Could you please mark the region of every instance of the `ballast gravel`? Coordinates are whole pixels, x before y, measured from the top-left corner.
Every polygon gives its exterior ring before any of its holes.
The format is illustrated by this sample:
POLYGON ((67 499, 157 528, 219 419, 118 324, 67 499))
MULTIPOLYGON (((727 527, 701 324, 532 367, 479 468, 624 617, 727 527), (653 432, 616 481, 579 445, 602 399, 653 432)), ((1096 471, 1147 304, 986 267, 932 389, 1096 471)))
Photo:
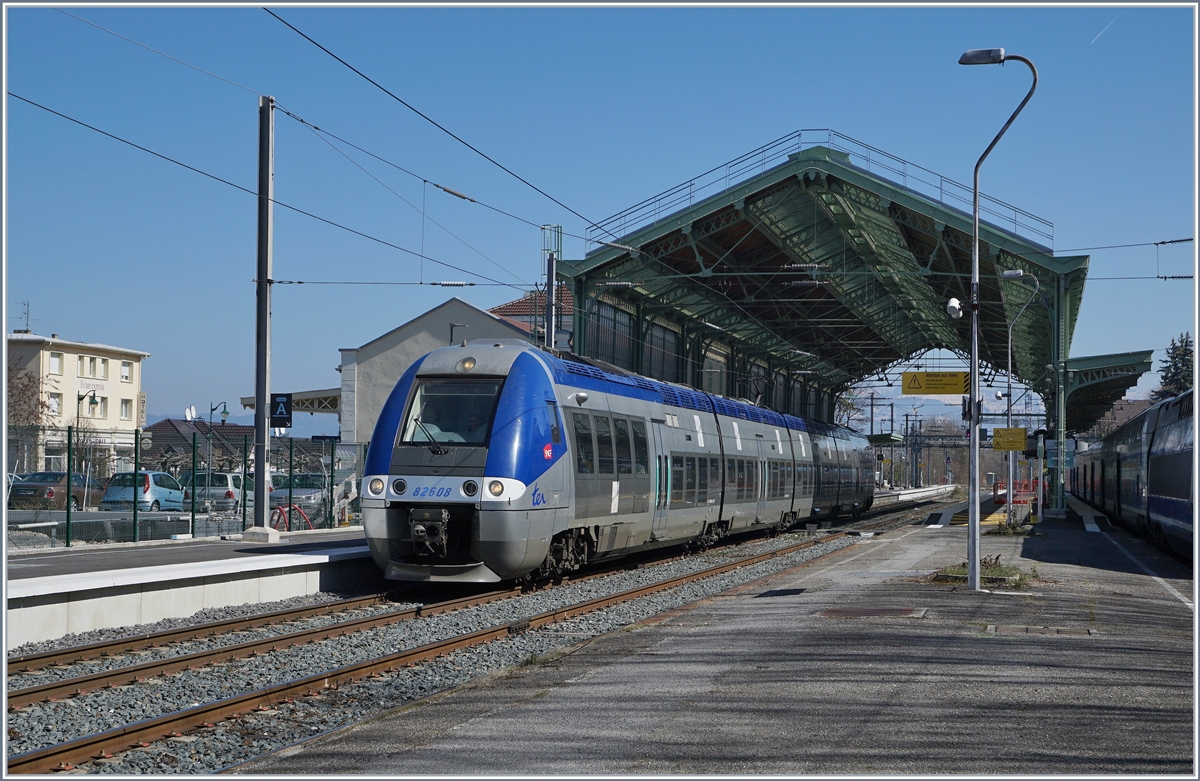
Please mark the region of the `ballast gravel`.
MULTIPOLYGON (((454 653, 440 659, 286 703, 178 737, 80 765, 74 772, 132 774, 210 773, 380 713, 493 672, 535 661, 538 657, 849 546, 855 541, 845 537, 819 542, 812 547, 554 624, 454 653)), ((359 662, 641 586, 795 544, 798 535, 782 536, 535 592, 452 613, 412 620, 209 668, 184 671, 142 683, 36 705, 7 715, 9 757, 200 704, 320 673, 333 667, 359 662)), ((228 610, 210 611, 195 622, 219 620, 228 610)), ((37 685, 32 676, 19 676, 21 688, 37 685)), ((129 634, 157 631, 158 624, 129 634)), ((235 642, 251 639, 245 632, 235 642)))

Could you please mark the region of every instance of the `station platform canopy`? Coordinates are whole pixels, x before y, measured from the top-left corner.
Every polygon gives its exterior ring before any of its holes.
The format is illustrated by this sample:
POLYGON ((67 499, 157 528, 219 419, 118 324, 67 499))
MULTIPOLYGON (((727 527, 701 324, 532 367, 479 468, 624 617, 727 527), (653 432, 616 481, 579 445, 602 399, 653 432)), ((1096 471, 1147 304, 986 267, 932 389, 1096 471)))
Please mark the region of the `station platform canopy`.
MULTIPOLYGON (((870 377, 893 378, 916 357, 941 348, 970 361, 970 315, 952 320, 945 311, 949 299, 970 302, 973 189, 830 130, 797 131, 591 227, 585 259, 558 264, 558 279, 568 281, 574 294, 576 351, 585 355, 589 329, 602 327, 592 315, 595 302, 605 302, 635 317, 634 343, 650 322, 667 322, 680 334, 702 336, 700 350, 716 342, 785 376, 800 376, 835 395, 870 377)), ((1063 402, 1066 432, 1086 430, 1151 367, 1148 352, 1066 361, 1085 287, 1089 256, 1055 256, 1051 223, 989 197, 980 196, 980 341, 981 385, 1006 372, 1011 324, 1013 378, 1030 385, 1044 400, 1050 422, 1063 402)), ((685 372, 683 380, 700 388, 703 376, 685 372)), ((702 367, 702 355, 689 363, 702 367)))

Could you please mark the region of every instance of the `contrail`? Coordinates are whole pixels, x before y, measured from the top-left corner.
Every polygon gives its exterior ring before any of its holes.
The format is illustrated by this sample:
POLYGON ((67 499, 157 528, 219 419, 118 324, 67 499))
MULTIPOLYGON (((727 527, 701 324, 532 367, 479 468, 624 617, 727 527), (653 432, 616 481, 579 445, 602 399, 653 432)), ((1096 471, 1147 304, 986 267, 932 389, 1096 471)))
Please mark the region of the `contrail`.
POLYGON ((1117 17, 1116 17, 1107 25, 1097 35, 1090 43, 1093 43, 1101 37, 1104 33, 1119 17, 1123 11, 1118 13, 1117 17))

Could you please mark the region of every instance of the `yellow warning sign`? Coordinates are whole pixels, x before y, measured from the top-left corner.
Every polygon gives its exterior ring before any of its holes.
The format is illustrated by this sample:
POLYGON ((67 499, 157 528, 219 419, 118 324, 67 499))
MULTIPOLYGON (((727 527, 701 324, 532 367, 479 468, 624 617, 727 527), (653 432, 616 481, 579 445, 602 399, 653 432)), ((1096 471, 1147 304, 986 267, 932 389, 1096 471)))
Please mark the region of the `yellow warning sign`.
POLYGON ((943 394, 964 394, 970 391, 969 372, 902 372, 902 394, 913 394, 936 395, 943 394))
POLYGON ((993 428, 993 450, 1010 451, 1024 451, 1026 447, 1026 430, 1023 428, 993 428))

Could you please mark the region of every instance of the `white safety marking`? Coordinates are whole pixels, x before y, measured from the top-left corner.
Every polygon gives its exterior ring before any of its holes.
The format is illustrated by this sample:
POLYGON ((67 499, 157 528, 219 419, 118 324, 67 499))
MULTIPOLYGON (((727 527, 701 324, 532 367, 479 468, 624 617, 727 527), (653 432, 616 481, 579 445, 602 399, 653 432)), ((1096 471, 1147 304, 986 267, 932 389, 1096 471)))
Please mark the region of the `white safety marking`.
POLYGON ((1134 556, 1111 536, 1106 534, 1105 538, 1109 540, 1113 545, 1132 561, 1140 567, 1143 571, 1191 609, 1194 611, 1194 604, 1170 584, 1157 575, 1142 562, 1134 556))
POLYGON ((778 429, 775 429, 774 431, 777 442, 778 452, 783 453, 780 433, 778 429))
POLYGON ((735 437, 737 450, 742 451, 742 446, 738 424, 735 420, 732 423, 735 437))
POLYGON ((799 441, 801 453, 801 457, 807 457, 805 446, 804 436, 803 433, 798 433, 797 438, 799 441))
POLYGON ((610 513, 618 513, 619 495, 619 481, 614 481, 612 485, 611 506, 610 513))
POLYGON ((1086 530, 1090 532, 1101 532, 1095 521, 1093 516, 1087 515, 1082 515, 1083 521, 1086 530))
POLYGON ((944 524, 938 523, 940 524, 933 524, 925 526, 924 528, 933 529, 939 529, 944 528, 944 524))
POLYGON ((698 437, 698 443, 700 447, 704 447, 704 440, 700 417, 697 415, 693 415, 694 420, 698 437))

